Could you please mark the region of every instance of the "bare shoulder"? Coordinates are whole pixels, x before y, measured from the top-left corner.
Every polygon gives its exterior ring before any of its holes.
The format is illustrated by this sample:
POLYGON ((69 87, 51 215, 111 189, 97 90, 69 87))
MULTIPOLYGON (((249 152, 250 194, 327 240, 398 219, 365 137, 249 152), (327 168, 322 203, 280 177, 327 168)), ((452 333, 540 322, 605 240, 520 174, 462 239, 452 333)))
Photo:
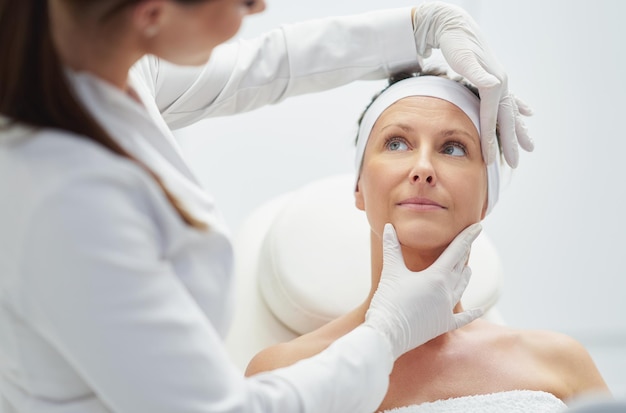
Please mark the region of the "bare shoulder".
POLYGON ((567 335, 558 332, 542 330, 527 330, 520 333, 522 344, 537 360, 556 374, 563 382, 567 397, 575 397, 585 393, 608 393, 608 388, 589 352, 579 341, 567 335))
POLYGON ((553 331, 539 330, 526 330, 521 333, 524 345, 537 357, 541 358, 545 362, 557 367, 565 369, 583 370, 587 367, 589 367, 589 363, 593 364, 590 354, 582 344, 573 338, 567 335, 553 331))

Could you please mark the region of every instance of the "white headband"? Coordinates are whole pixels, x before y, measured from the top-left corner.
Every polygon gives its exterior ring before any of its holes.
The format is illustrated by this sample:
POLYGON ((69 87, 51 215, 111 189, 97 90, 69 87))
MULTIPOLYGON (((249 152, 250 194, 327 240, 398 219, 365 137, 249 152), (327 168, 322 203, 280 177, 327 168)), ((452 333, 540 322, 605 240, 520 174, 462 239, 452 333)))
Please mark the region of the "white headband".
MULTIPOLYGON (((425 96, 443 99, 453 104, 463 111, 473 123, 480 137, 480 100, 465 86, 453 80, 438 76, 420 76, 409 78, 396 82, 385 90, 377 97, 366 111, 361 122, 358 134, 356 148, 356 179, 358 179, 366 145, 373 127, 375 123, 384 110, 396 102, 406 97, 413 96, 425 96)), ((500 186, 499 162, 496 160, 487 166, 488 194, 488 201, 487 214, 491 211, 498 199, 500 186)))

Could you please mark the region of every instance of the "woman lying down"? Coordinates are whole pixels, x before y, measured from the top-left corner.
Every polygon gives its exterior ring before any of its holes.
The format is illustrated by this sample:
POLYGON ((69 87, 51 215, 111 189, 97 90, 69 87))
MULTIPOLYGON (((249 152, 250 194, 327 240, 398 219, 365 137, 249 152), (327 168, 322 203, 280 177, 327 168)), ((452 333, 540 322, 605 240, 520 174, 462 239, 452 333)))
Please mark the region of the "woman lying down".
MULTIPOLYGON (((355 191, 356 207, 365 212, 371 228, 371 290, 367 299, 356 309, 316 330, 291 341, 271 347, 259 353, 248 366, 247 375, 288 365, 320 352, 335 340, 362 323, 370 301, 379 282, 383 261, 382 240, 387 222, 396 230, 388 227, 385 236, 398 237, 405 266, 416 273, 432 265, 454 238, 465 228, 482 220, 495 204, 499 191, 498 161, 486 167, 482 157, 479 124, 479 100, 475 88, 461 80, 453 80, 441 73, 431 72, 391 80, 389 86, 375 98, 362 116, 357 143, 357 169, 359 173, 355 191)), ((555 332, 518 330, 479 319, 465 326, 442 335, 407 353, 396 361, 390 379, 388 391, 379 411, 401 413, 465 411, 498 412, 558 412, 565 409, 567 401, 587 394, 608 393, 608 388, 587 351, 574 339, 555 332)), ((464 311, 460 302, 455 306, 455 312, 464 311)))

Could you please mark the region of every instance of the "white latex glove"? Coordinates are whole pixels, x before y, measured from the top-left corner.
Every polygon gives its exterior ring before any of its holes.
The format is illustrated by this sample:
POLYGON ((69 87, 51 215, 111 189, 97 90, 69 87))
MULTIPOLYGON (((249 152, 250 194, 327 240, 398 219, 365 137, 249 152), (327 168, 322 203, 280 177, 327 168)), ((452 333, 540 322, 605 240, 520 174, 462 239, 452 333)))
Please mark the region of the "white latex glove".
POLYGON ((399 243, 392 224, 385 224, 383 236, 383 268, 380 282, 366 314, 366 324, 383 333, 391 343, 392 353, 395 358, 444 333, 463 326, 482 315, 482 310, 474 309, 455 314, 451 311, 459 301, 470 279, 471 271, 466 263, 472 243, 481 231, 481 224, 475 224, 467 228, 458 235, 436 261, 428 268, 419 272, 413 272, 406 268, 399 243))
POLYGON ((496 119, 499 127, 501 145, 506 162, 513 168, 517 167, 519 158, 518 145, 530 152, 535 148, 521 117, 532 115, 532 110, 522 101, 509 92, 507 76, 502 66, 492 53, 477 24, 467 12, 454 5, 438 2, 428 2, 421 4, 413 9, 413 24, 418 54, 425 58, 431 55, 432 48, 439 48, 451 69, 471 82, 479 89, 481 99, 480 120, 483 156, 487 165, 496 160, 497 151, 496 130, 496 119))

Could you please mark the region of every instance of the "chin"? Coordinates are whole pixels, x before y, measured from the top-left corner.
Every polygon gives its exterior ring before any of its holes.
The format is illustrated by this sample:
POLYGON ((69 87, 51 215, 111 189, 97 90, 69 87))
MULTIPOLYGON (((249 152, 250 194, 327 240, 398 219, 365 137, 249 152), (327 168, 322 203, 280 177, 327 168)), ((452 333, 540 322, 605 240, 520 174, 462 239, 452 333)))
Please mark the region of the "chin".
POLYGON ((399 225, 396 228, 399 241, 405 247, 422 250, 432 250, 447 247, 459 231, 455 232, 450 228, 444 228, 440 225, 432 222, 425 222, 423 223, 415 223, 399 225))

